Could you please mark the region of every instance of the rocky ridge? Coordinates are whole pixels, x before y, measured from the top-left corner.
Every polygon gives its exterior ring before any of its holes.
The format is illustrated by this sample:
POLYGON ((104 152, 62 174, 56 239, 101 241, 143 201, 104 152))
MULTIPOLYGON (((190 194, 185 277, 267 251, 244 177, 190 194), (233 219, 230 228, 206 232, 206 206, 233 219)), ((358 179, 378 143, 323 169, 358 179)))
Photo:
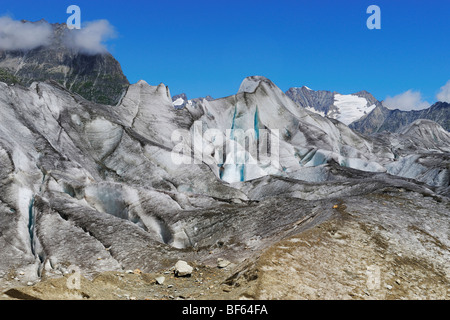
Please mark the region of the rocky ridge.
POLYGON ((437 102, 427 109, 416 111, 410 111, 392 110, 388 109, 381 104, 378 104, 376 108, 368 115, 350 124, 351 128, 360 132, 367 134, 386 132, 398 132, 415 121, 421 119, 431 120, 441 125, 445 130, 450 131, 450 124, 449 120, 450 104, 445 102, 437 102))

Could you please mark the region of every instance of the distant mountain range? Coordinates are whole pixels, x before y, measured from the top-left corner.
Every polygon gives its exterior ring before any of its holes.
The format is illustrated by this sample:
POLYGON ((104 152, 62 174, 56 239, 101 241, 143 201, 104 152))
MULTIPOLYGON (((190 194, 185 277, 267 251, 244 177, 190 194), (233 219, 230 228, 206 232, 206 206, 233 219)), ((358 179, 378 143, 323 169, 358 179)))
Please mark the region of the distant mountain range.
POLYGON ((405 126, 410 124, 419 119, 426 119, 434 121, 442 126, 445 130, 450 131, 450 104, 445 102, 437 102, 429 108, 423 110, 411 111, 391 110, 385 107, 380 103, 372 112, 358 120, 350 124, 350 128, 354 129, 362 133, 369 134, 386 131, 391 132, 397 132, 405 126))
POLYGON ((188 106, 192 106, 192 105, 197 103, 204 99, 208 101, 211 101, 215 99, 209 95, 205 97, 201 97, 193 99, 188 99, 187 95, 185 93, 181 93, 172 97, 172 101, 175 108, 177 109, 181 109, 188 106))
POLYGON ((27 86, 36 81, 54 80, 71 91, 79 94, 86 99, 98 103, 113 105, 117 104, 129 86, 129 82, 123 73, 120 65, 116 59, 109 53, 91 55, 81 53, 64 45, 63 34, 68 31, 66 24, 51 24, 53 31, 52 39, 49 45, 41 46, 32 50, 0 51, 0 81, 10 84, 19 84, 27 86))
POLYGON ((286 93, 292 100, 309 111, 340 121, 356 131, 366 134, 370 134, 387 131, 390 132, 399 132, 404 127, 419 119, 425 119, 434 121, 440 124, 445 130, 450 131, 450 104, 445 102, 438 102, 429 108, 424 110, 412 111, 391 110, 383 106, 382 102, 378 101, 373 95, 366 91, 362 91, 349 95, 344 95, 334 92, 322 90, 315 91, 305 86, 298 88, 299 87, 290 88, 286 93))
POLYGON ((349 95, 343 95, 336 92, 332 92, 323 90, 315 91, 305 86, 298 88, 290 88, 285 94, 295 102, 308 110, 330 118, 338 120, 347 125, 359 119, 372 111, 379 103, 370 93, 363 91, 349 95))
MULTIPOLYGON (((0 82, 28 86, 35 82, 40 82, 50 80, 56 81, 70 91, 78 94, 89 101, 109 105, 116 105, 125 94, 127 89, 130 85, 118 61, 109 53, 91 55, 82 53, 67 47, 64 42, 64 35, 68 30, 66 24, 51 24, 53 32, 52 40, 49 45, 41 46, 32 50, 0 51, 0 82)), ((404 111, 388 109, 369 92, 363 91, 347 95, 324 90, 316 91, 304 86, 291 88, 285 93, 289 98, 307 110, 329 118, 338 120, 356 131, 366 134, 382 132, 398 132, 405 126, 410 124, 419 119, 426 119, 438 122, 445 130, 450 131, 450 123, 449 104, 444 102, 438 102, 428 109, 417 111, 404 111)), ((204 98, 189 99, 184 93, 173 97, 174 108, 180 109, 199 102, 204 98)), ((213 101, 212 97, 208 96, 203 99, 213 101)))

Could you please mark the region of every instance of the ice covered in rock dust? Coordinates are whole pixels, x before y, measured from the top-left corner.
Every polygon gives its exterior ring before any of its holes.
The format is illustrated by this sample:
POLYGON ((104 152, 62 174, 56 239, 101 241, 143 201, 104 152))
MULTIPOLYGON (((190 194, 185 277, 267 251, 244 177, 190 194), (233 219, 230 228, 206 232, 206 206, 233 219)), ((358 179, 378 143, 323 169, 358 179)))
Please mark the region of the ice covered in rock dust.
MULTIPOLYGON (((179 260, 216 263, 218 258, 245 259, 289 235, 307 229, 332 217, 334 212, 329 204, 339 199, 365 199, 368 195, 401 190, 409 196, 423 195, 431 199, 439 212, 448 203, 450 134, 433 122, 418 121, 400 133, 380 136, 365 136, 351 130, 343 123, 309 111, 292 100, 267 78, 257 76, 246 78, 236 95, 214 100, 198 99, 182 108, 175 108, 168 87, 163 84, 153 86, 144 81, 131 85, 117 107, 97 104, 85 100, 55 83, 35 83, 28 88, 0 83, 0 251, 0 280, 10 285, 9 270, 22 270, 27 281, 38 281, 42 275, 58 276, 68 271, 68 266, 75 265, 88 277, 107 270, 140 270, 148 272, 172 267, 179 260), (187 152, 178 164, 173 161, 173 150, 178 147, 187 152), (174 131, 179 133, 178 140, 173 139, 174 131)), ((443 222, 449 221, 444 211, 443 222)), ((359 100, 350 100, 361 107, 359 100)), ((442 243, 447 241, 436 233, 442 243)))

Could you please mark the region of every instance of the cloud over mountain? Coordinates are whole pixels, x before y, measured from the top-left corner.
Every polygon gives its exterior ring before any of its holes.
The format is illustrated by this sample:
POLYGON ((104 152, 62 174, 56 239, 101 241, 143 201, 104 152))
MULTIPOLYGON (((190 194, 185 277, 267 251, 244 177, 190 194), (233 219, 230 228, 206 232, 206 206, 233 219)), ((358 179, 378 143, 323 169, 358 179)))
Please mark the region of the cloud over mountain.
POLYGON ((113 26, 106 20, 96 20, 98 21, 89 22, 84 25, 82 29, 77 30, 75 29, 71 30, 67 30, 65 37, 65 44, 69 47, 73 49, 77 50, 85 54, 91 54, 91 55, 104 53, 108 51, 105 45, 105 42, 115 37, 116 36, 116 32, 113 26))
POLYGON ((0 50, 29 50, 40 46, 49 44, 52 33, 51 25, 45 21, 33 22, 23 22, 14 20, 9 17, 5 16, 0 18, 0 50))
MULTIPOLYGON (((0 17, 0 50, 6 50, 10 51, 21 50, 31 50, 41 46, 45 46, 50 44, 52 40, 52 25, 45 21, 33 22, 14 20, 8 16, 0 17)), ((106 20, 96 20, 98 21, 86 22, 81 29, 77 30, 76 29, 70 30, 68 28, 64 34, 63 42, 67 47, 88 55, 102 54, 107 52, 105 42, 115 37, 116 33, 115 28, 106 20)))
POLYGON ((383 102, 384 106, 389 109, 397 109, 405 111, 416 110, 421 110, 430 107, 429 103, 423 100, 422 95, 419 91, 414 91, 410 89, 410 90, 394 96, 395 97, 388 96, 383 102))
POLYGON ((441 87, 439 92, 436 97, 438 101, 450 103, 450 79, 445 85, 441 87))

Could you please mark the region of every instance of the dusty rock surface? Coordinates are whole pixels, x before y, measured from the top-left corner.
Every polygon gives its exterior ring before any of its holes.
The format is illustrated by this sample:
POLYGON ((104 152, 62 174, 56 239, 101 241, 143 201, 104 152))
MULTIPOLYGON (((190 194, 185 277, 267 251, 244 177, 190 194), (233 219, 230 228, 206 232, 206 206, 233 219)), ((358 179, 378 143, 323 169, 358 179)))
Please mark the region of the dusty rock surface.
POLYGON ((440 217, 448 214, 448 204, 437 202, 433 199, 412 193, 387 191, 386 193, 340 200, 330 203, 334 211, 332 218, 298 234, 291 235, 253 256, 237 264, 232 263, 224 268, 218 268, 217 262, 206 265, 187 261, 194 268, 190 277, 176 277, 174 267, 151 273, 144 273, 137 269, 132 272, 102 272, 90 281, 81 276, 78 288, 69 288, 73 274, 67 274, 59 278, 45 279, 31 286, 17 287, 4 291, 0 299, 68 299, 109 300, 212 299, 227 300, 250 299, 366 299, 449 299, 449 264, 450 258, 448 225, 440 223, 440 217), (417 206, 426 206, 434 210, 417 214, 417 206), (157 284, 156 277, 165 277, 163 284, 157 284), (361 211, 361 208, 373 208, 373 211, 361 211))

